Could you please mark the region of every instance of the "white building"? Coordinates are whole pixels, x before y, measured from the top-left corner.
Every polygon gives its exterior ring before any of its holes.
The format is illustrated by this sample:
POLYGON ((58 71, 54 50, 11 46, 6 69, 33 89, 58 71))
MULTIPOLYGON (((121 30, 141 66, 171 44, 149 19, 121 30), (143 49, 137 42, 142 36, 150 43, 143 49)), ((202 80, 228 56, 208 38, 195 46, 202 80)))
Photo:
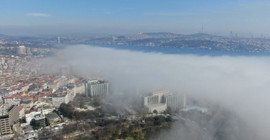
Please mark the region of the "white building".
POLYGON ((181 95, 176 94, 169 91, 155 91, 157 92, 153 92, 151 96, 148 96, 144 97, 144 106, 149 110, 147 111, 153 113, 155 109, 158 112, 162 112, 166 110, 169 106, 172 110, 176 110, 182 108, 184 103, 182 102, 183 98, 181 95))
POLYGON ((22 45, 18 47, 17 50, 17 54, 22 55, 26 55, 26 47, 23 45, 22 45))
POLYGON ((4 97, 3 100, 4 98, 4 103, 7 104, 11 105, 9 106, 14 105, 19 105, 21 101, 21 99, 17 99, 12 97, 4 97))
POLYGON ((19 118, 23 118, 25 115, 25 110, 23 106, 19 106, 18 109, 19 107, 19 118))
POLYGON ((159 114, 160 113, 164 111, 166 111, 167 107, 168 106, 164 103, 161 103, 157 104, 151 104, 147 106, 147 108, 149 113, 154 113, 156 110, 159 114))
POLYGON ((31 120, 35 118, 34 117, 37 115, 40 115, 42 112, 38 110, 34 110, 36 111, 33 111, 25 113, 25 116, 26 124, 30 124, 31 120))
POLYGON ((66 105, 69 101, 69 95, 66 93, 62 93, 64 94, 55 94, 52 98, 52 103, 55 107, 59 107, 62 103, 66 103, 66 105))
POLYGON ((85 92, 85 84, 79 83, 81 84, 76 84, 74 88, 74 92, 77 94, 84 94, 85 92))
POLYGON ((85 93, 87 97, 94 97, 98 96, 103 97, 108 95, 109 93, 109 83, 105 81, 97 80, 92 80, 85 83, 85 93))
POLYGON ((9 108, 9 106, 4 104, 1 104, 0 107, 0 116, 2 116, 6 114, 7 112, 7 108, 9 108))
POLYGON ((72 88, 68 88, 67 91, 68 97, 68 101, 71 101, 75 98, 76 94, 75 87, 73 86, 72 88))
POLYGON ((151 96, 148 96, 144 97, 144 106, 149 110, 147 111, 153 113, 155 110, 159 113, 165 111, 167 108, 166 100, 163 97, 164 94, 169 93, 166 91, 156 91, 158 92, 153 92, 151 96))
POLYGON ((164 97, 166 99, 166 103, 168 107, 170 107, 171 110, 175 110, 179 109, 184 108, 185 104, 184 106, 185 102, 184 104, 184 96, 182 95, 177 94, 173 93, 169 93, 171 94, 165 94, 164 97))

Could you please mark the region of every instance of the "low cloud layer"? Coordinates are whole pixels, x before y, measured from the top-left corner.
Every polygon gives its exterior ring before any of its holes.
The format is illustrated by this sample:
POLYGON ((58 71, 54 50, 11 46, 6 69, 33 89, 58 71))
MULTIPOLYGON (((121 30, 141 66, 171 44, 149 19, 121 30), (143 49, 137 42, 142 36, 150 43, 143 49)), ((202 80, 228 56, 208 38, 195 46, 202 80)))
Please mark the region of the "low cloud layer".
POLYGON ((270 57, 236 56, 214 56, 178 55, 173 55, 157 53, 150 53, 136 52, 124 50, 118 50, 109 48, 105 48, 90 46, 79 45, 68 47, 58 53, 55 57, 47 59, 45 62, 51 66, 60 65, 71 65, 74 71, 82 76, 88 76, 96 78, 102 78, 107 80, 113 85, 115 93, 125 91, 131 89, 150 90, 168 89, 177 91, 180 93, 184 93, 199 99, 205 99, 210 100, 235 112, 244 120, 251 129, 256 130, 256 135, 263 139, 270 139, 270 135, 268 132, 270 129, 270 78, 269 74, 270 70, 270 57))

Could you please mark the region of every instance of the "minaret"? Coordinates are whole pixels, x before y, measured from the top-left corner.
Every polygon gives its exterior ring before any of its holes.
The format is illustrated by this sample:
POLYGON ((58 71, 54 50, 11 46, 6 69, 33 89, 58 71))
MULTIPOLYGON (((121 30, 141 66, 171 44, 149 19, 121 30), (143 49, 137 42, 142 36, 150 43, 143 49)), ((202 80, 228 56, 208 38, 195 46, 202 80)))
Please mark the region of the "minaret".
POLYGON ((183 108, 186 109, 186 94, 184 94, 183 103, 183 108))

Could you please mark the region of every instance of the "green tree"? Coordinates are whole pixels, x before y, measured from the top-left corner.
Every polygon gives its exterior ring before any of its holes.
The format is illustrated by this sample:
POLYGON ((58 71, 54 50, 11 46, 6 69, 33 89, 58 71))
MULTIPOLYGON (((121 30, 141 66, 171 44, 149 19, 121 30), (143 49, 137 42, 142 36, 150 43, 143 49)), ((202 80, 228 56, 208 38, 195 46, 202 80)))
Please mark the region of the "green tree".
POLYGON ((59 112, 65 116, 65 117, 72 118, 73 113, 74 109, 70 104, 68 104, 62 103, 59 108, 59 112))
POLYGON ((81 101, 79 107, 81 108, 85 108, 85 106, 84 102, 81 101))
POLYGON ((127 137, 126 140, 135 140, 135 139, 131 137, 127 137))
POLYGON ((154 119, 154 125, 160 125, 165 121, 165 117, 161 116, 155 116, 154 119))

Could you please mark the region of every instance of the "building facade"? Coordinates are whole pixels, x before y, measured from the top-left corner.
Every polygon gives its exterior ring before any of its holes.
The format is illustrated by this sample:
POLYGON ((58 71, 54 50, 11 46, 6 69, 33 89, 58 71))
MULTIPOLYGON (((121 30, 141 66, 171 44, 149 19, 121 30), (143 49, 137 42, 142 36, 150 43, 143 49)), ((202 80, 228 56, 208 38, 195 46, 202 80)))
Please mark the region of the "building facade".
POLYGON ((153 92, 152 95, 144 97, 144 105, 148 111, 150 113, 156 112, 155 111, 159 113, 165 111, 167 108, 166 100, 164 99, 164 95, 170 93, 167 91, 155 91, 157 92, 153 92))
POLYGON ((109 83, 105 81, 97 80, 90 80, 92 81, 87 81, 85 84, 85 91, 86 97, 104 97, 108 95, 109 95, 109 83))
POLYGON ((172 110, 175 111, 175 110, 183 108, 184 104, 183 101, 184 97, 182 95, 176 94, 166 94, 168 95, 164 95, 164 97, 166 101, 167 106, 172 110))
POLYGON ((69 94, 65 93, 61 94, 55 94, 52 98, 52 104, 57 107, 59 107, 62 103, 66 103, 66 105, 69 101, 69 94))
POLYGON ((14 124, 18 122, 19 118, 19 111, 18 106, 12 105, 8 110, 7 108, 7 113, 4 115, 0 116, 0 131, 1 135, 9 134, 12 133, 12 129, 11 129, 14 124))
POLYGON ((18 46, 17 50, 17 54, 22 55, 26 55, 26 47, 23 45, 19 46, 18 46))
POLYGON ((184 103, 183 102, 183 98, 181 95, 174 93, 173 93, 169 91, 155 91, 157 92, 153 92, 152 95, 144 97, 144 105, 148 110, 148 112, 153 113, 156 109, 156 112, 161 112, 165 111, 168 107, 173 111, 183 108, 184 103))

